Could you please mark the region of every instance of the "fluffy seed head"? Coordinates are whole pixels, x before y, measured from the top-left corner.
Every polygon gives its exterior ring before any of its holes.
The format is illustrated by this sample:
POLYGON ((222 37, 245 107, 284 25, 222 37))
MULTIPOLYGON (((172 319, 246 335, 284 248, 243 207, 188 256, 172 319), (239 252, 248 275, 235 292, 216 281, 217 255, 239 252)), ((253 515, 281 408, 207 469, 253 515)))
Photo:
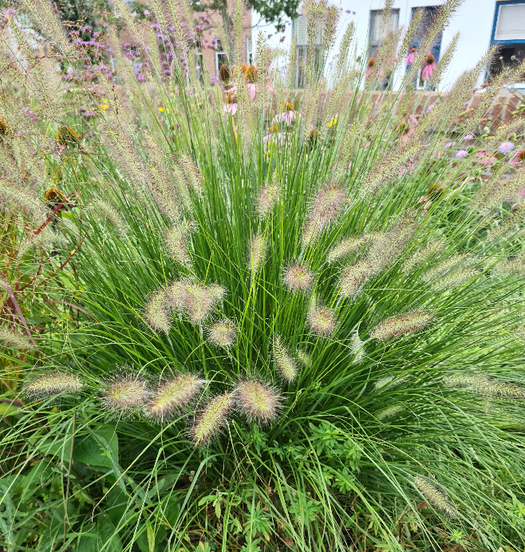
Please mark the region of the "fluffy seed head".
POLYGON ((175 261, 184 266, 191 266, 191 258, 187 249, 187 241, 190 237, 191 233, 195 230, 195 226, 193 223, 186 221, 179 221, 175 227, 168 229, 165 236, 167 248, 175 261))
POLYGON ((371 334, 371 338, 381 341, 385 341, 394 338, 400 337, 420 330, 429 325, 433 318, 431 314, 418 311, 406 313, 406 314, 385 319, 372 330, 371 334))
POLYGON ((401 405, 396 405, 389 407, 384 410, 378 414, 377 413, 377 417, 380 421, 381 420, 394 416, 401 411, 404 410, 405 407, 401 405))
POLYGON ((279 194, 279 190, 277 185, 272 183, 265 186, 261 189, 256 203, 256 211, 259 217, 263 219, 272 211, 278 199, 279 194))
POLYGON ((430 260, 441 250, 444 248, 445 242, 441 240, 431 242, 411 256, 403 265, 403 271, 405 274, 412 271, 413 269, 430 260))
POLYGON ((125 221, 120 212, 107 201, 102 199, 99 199, 94 201, 92 208, 95 213, 100 217, 104 217, 113 227, 116 233, 121 237, 126 236, 128 229, 125 221))
POLYGON ((311 364, 311 356, 305 351, 301 349, 300 348, 297 352, 297 356, 299 360, 303 365, 308 366, 311 364))
POLYGON ((49 396, 70 393, 75 393, 81 390, 84 385, 80 379, 74 375, 62 372, 56 372, 40 376, 31 381, 26 385, 25 390, 30 396, 49 396))
POLYGON ((215 284, 206 286, 186 280, 178 280, 171 285, 168 291, 168 297, 173 308, 178 312, 185 312, 192 323, 201 324, 210 315, 216 303, 222 299, 225 294, 225 290, 222 286, 215 284))
POLYGON ((268 248, 266 239, 263 234, 258 234, 260 235, 255 236, 250 239, 248 254, 248 267, 254 274, 258 271, 264 262, 266 258, 268 248))
POLYGON ((29 349, 33 347, 32 343, 30 341, 27 337, 20 335, 9 329, 4 327, 0 327, 0 341, 10 347, 16 349, 29 349))
POLYGON ((361 362, 365 356, 366 352, 364 346, 364 342, 361 340, 357 331, 356 331, 351 335, 350 346, 351 353, 353 357, 353 363, 357 364, 361 362))
POLYGON ((275 389, 262 383, 251 380, 242 382, 238 385, 235 391, 238 406, 241 411, 249 421, 257 421, 266 423, 272 420, 277 416, 281 399, 275 389))
POLYGON ((467 267, 476 262, 469 254, 457 254, 443 260, 422 274, 421 279, 426 282, 430 282, 436 278, 439 278, 452 271, 467 267))
POLYGON ((305 267, 299 264, 292 264, 284 270, 283 277, 284 282, 290 291, 304 292, 311 288, 314 278, 313 274, 305 267))
POLYGON ((231 320, 225 319, 212 325, 208 331, 210 341, 217 346, 227 349, 233 345, 235 341, 237 332, 235 324, 231 320))
POLYGON ((326 227, 335 221, 339 215, 345 199, 345 194, 343 189, 335 184, 329 184, 321 189, 314 201, 313 208, 307 223, 303 237, 303 243, 307 244, 313 239, 326 227))
POLYGON ((297 377, 297 362, 289 353, 280 336, 275 334, 273 341, 273 356, 278 370, 283 379, 288 383, 293 382, 297 377))
POLYGON ((454 506, 449 503, 445 495, 433 485, 421 476, 417 476, 414 480, 415 485, 428 502, 438 509, 444 512, 450 517, 454 517, 456 514, 456 510, 454 506))
POLYGON ((327 256, 328 263, 332 263, 337 260, 342 259, 346 257, 352 253, 356 251, 367 241, 363 238, 351 237, 340 242, 335 246, 331 249, 327 256))
POLYGON ((133 374, 117 375, 108 382, 103 392, 103 401, 105 408, 112 410, 124 415, 133 413, 142 407, 147 404, 150 394, 146 381, 133 374))
POLYGON ((170 324, 169 305, 166 290, 162 289, 156 292, 152 295, 145 308, 145 318, 152 329, 158 332, 168 333, 170 329, 170 324))
POLYGON ((233 399, 231 394, 227 393, 216 396, 211 400, 201 413, 197 417, 191 431, 192 438, 195 445, 206 444, 216 435, 227 420, 227 416, 233 405, 233 399))
POLYGON ((435 292, 439 292, 456 287, 460 286, 466 283, 480 274, 478 271, 465 269, 466 270, 458 270, 446 275, 445 276, 434 281, 431 286, 431 290, 435 292))
POLYGON ((340 278, 339 284, 339 288, 341 296, 347 298, 353 297, 358 294, 359 291, 366 282, 372 273, 372 265, 367 261, 363 261, 345 269, 340 278))
POLYGON ((317 306, 310 308, 307 317, 308 322, 311 329, 314 333, 321 337, 327 337, 332 334, 336 327, 336 320, 332 310, 324 306, 317 306))
POLYGON ((456 375, 446 376, 443 380, 444 385, 448 387, 456 387, 465 388, 470 391, 484 395, 503 398, 514 399, 525 399, 525 389, 511 384, 494 380, 483 374, 470 375, 466 374, 454 374, 456 375))
POLYGON ((372 242, 368 254, 368 259, 374 273, 380 272, 395 262, 402 253, 406 246, 412 238, 415 229, 413 223, 401 223, 397 228, 383 235, 376 240, 372 242))
POLYGON ((188 405, 205 382, 194 375, 188 374, 181 374, 164 382, 155 390, 148 407, 148 415, 162 422, 181 410, 188 405))

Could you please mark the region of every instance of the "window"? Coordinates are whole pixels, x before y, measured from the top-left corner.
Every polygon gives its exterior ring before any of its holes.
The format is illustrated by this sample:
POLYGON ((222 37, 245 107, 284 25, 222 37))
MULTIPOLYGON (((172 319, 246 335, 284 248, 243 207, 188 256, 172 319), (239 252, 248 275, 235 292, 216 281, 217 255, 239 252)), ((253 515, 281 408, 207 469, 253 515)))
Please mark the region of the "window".
POLYGON ((216 69, 216 73, 218 74, 220 67, 224 64, 228 65, 228 61, 226 52, 224 51, 221 43, 218 39, 216 43, 215 61, 216 69))
POLYGON ((370 14, 369 37, 369 45, 370 47, 369 56, 374 57, 382 41, 389 33, 395 33, 399 27, 399 9, 395 10, 391 10, 387 19, 386 22, 384 21, 383 10, 371 10, 370 14))
POLYGON ((251 66, 253 57, 252 55, 251 38, 251 37, 247 35, 246 40, 246 64, 251 66))
POLYGON ((322 21, 315 27, 315 36, 313 42, 313 52, 308 57, 308 37, 307 20, 304 15, 299 15, 293 22, 293 35, 296 40, 296 55, 295 88, 303 88, 305 85, 305 68, 306 64, 312 62, 316 71, 320 73, 322 70, 322 21))
POLYGON ((514 67, 523 62, 525 58, 525 2, 522 0, 513 0, 501 1, 496 2, 493 28, 491 40, 491 44, 498 44, 500 48, 497 55, 492 62, 487 75, 487 81, 491 80, 502 71, 514 67))

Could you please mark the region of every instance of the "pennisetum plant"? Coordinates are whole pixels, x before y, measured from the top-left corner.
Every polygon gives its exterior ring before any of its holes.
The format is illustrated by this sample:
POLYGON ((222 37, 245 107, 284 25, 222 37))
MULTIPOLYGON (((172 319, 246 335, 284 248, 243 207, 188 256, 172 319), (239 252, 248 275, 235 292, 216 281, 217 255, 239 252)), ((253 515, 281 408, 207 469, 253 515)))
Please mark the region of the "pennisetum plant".
MULTIPOLYGON (((123 0, 114 5, 135 47, 120 47, 114 31, 107 32, 115 69, 111 72, 92 57, 87 69, 78 63, 93 44, 80 44, 59 25, 51 5, 40 1, 28 9, 58 63, 53 65, 25 38, 13 13, 6 15, 6 26, 23 47, 5 54, 10 76, 1 83, 0 196, 4 210, 33 239, 47 228, 31 259, 24 253, 31 286, 16 285, 13 271, 1 274, 13 295, 0 336, 21 371, 6 363, 2 376, 5 394, 19 410, 6 421, 5 461, 0 483, 9 498, 4 542, 13 543, 24 530, 18 516, 29 508, 18 479, 40 477, 42 488, 52 488, 55 473, 68 482, 53 508, 60 508, 60 526, 44 504, 38 516, 44 538, 33 528, 23 548, 85 550, 94 538, 101 550, 192 550, 200 543, 207 550, 452 550, 520 550, 525 543, 523 425, 525 389, 523 327, 523 211, 519 191, 525 189, 525 167, 517 136, 524 126, 518 117, 503 131, 485 121, 499 98, 503 77, 487 87, 480 104, 469 110, 475 86, 493 51, 429 104, 428 95, 412 91, 414 72, 424 64, 426 51, 415 53, 399 93, 378 93, 377 83, 406 56, 418 25, 386 41, 366 68, 356 60, 361 51, 346 31, 332 71, 327 50, 310 64, 297 61, 306 87, 298 92, 288 88, 295 64, 283 72, 260 36, 253 67, 240 64, 241 36, 232 41, 229 66, 223 66, 217 78, 199 77, 194 57, 193 15, 186 1, 151 2, 151 14, 140 23, 123 0), (21 301, 52 314, 45 326, 15 310, 21 301), (52 470, 31 471, 44 457, 52 470)), ((321 0, 305 5, 309 33, 323 24, 325 48, 333 46, 338 12, 321 0)), ((460 2, 448 0, 423 43, 431 46, 460 2)), ((444 80, 454 45, 435 70, 432 87, 444 80)), ((235 28, 242 31, 238 1, 235 28)))

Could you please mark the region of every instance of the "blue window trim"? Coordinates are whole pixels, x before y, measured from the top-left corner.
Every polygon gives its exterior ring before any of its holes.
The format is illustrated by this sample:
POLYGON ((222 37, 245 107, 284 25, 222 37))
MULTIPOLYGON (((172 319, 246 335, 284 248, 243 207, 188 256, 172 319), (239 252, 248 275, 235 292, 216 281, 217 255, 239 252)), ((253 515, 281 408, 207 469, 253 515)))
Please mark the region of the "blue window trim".
POLYGON ((520 40, 495 40, 495 36, 500 7, 507 5, 518 5, 520 4, 525 5, 525 0, 496 0, 494 19, 491 37, 491 45, 496 44, 504 45, 517 44, 525 44, 525 38, 520 40))

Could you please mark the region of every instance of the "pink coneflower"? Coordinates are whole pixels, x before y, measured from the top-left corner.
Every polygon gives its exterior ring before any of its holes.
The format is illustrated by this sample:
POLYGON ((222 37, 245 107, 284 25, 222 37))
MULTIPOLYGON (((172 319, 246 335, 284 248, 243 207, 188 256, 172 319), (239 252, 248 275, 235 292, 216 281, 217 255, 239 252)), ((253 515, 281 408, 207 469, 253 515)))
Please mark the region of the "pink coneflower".
POLYGON ((223 108, 225 114, 233 116, 236 114, 238 105, 236 104, 238 103, 227 103, 229 104, 225 104, 223 108))
POLYGON ((410 48, 409 53, 405 61, 405 62, 407 66, 412 63, 414 62, 417 49, 413 47, 414 48, 410 48))
POLYGON ((247 83, 246 85, 248 90, 250 99, 253 101, 255 97, 256 91, 256 87, 255 83, 247 83))
POLYGON ((514 147, 514 144, 511 142, 504 142, 500 144, 499 148, 498 148, 500 153, 505 154, 509 153, 514 147))
POLYGON ((429 79, 432 75, 436 68, 435 59, 433 55, 428 53, 425 59, 425 66, 422 71, 421 76, 422 80, 425 81, 429 79))
POLYGON ((372 73, 373 69, 376 59, 375 57, 371 57, 368 61, 368 68, 366 74, 366 78, 368 79, 372 73))
POLYGON ((456 157, 456 158, 460 159, 468 155, 468 152, 465 150, 461 150, 457 152, 456 157))

